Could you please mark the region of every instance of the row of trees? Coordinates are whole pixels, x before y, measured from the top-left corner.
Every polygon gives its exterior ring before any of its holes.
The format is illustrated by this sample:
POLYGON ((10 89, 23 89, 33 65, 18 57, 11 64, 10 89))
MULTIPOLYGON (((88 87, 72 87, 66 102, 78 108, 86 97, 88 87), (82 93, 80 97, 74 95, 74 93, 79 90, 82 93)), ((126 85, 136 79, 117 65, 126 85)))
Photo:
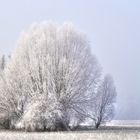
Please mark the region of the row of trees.
POLYGON ((22 34, 17 43, 17 47, 12 55, 5 68, 3 67, 3 63, 1 63, 0 92, 0 112, 1 116, 4 116, 4 125, 9 128, 24 129, 29 131, 44 130, 68 130, 75 129, 88 118, 93 119, 96 129, 102 123, 112 119, 114 111, 114 104, 116 96, 116 90, 111 76, 107 75, 103 78, 100 65, 96 59, 92 54, 89 45, 89 43, 85 35, 75 30, 71 24, 65 24, 61 26, 51 23, 41 23, 39 24, 32 25, 30 29, 22 34))

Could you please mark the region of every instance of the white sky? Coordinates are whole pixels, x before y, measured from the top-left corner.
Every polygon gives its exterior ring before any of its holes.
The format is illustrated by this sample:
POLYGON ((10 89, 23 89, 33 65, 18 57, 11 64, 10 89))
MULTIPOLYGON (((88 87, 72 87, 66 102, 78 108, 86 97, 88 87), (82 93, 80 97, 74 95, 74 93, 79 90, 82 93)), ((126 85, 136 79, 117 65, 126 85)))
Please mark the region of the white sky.
POLYGON ((31 23, 41 21, 47 20, 51 20, 59 23, 63 23, 65 21, 69 21, 73 23, 75 27, 82 31, 86 33, 91 42, 91 45, 93 52, 97 57, 103 68, 105 73, 111 73, 114 78, 118 93, 118 97, 117 101, 118 105, 116 116, 116 118, 121 119, 140 119, 140 110, 138 110, 140 103, 140 41, 140 0, 10 0, 0 0, 0 54, 7 54, 11 53, 16 43, 16 41, 21 31, 29 27, 31 23))

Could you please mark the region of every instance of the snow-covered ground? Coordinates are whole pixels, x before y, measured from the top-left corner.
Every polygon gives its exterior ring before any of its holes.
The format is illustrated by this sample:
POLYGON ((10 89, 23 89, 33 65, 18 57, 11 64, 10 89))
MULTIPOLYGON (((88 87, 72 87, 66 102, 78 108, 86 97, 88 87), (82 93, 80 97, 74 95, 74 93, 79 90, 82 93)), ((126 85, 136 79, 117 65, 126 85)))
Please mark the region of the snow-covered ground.
POLYGON ((34 133, 16 132, 0 132, 0 140, 140 140, 140 132, 135 131, 129 132, 131 131, 126 132, 125 130, 124 133, 121 129, 121 131, 110 131, 112 130, 107 131, 103 131, 99 130, 100 131, 81 132, 54 132, 46 133, 48 132, 40 133, 34 133))
POLYGON ((113 120, 105 125, 110 126, 116 126, 129 127, 140 127, 140 120, 113 120))
POLYGON ((93 130, 88 131, 66 132, 28 132, 4 131, 1 130, 0 133, 0 140, 140 140, 140 121, 136 120, 132 121, 127 120, 114 120, 107 124, 108 126, 112 126, 108 128, 110 129, 103 128, 105 129, 93 130), (125 129, 123 128, 127 127, 130 129, 125 129), (119 126, 117 129, 115 128, 118 126, 119 126), (134 128, 136 129, 133 129, 134 128))

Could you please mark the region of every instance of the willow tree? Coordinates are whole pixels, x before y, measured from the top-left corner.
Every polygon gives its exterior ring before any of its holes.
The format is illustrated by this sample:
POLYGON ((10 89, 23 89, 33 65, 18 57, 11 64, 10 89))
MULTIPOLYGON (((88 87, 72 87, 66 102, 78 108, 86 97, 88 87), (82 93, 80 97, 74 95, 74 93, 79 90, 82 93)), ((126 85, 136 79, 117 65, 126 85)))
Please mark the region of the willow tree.
POLYGON ((97 91, 96 95, 94 99, 96 100, 94 101, 93 102, 93 108, 91 109, 92 111, 92 115, 89 117, 94 120, 96 130, 97 129, 101 126, 100 125, 107 123, 105 122, 107 122, 111 121, 114 116, 115 111, 115 107, 114 109, 117 94, 113 79, 111 75, 105 75, 104 79, 101 81, 97 91))
MULTIPOLYGON (((11 120, 11 125, 16 124, 20 122, 24 122, 23 125, 31 125, 37 127, 36 123, 41 120, 42 116, 46 122, 52 122, 51 127, 54 126, 53 129, 57 129, 56 120, 60 122, 58 123, 65 128, 63 129, 68 129, 70 121, 68 117, 66 112, 74 112, 81 115, 84 109, 84 112, 89 101, 95 92, 97 85, 99 81, 101 71, 98 63, 95 57, 91 53, 88 40, 87 40, 85 35, 78 31, 74 29, 72 25, 70 24, 57 25, 52 23, 41 23, 33 25, 26 31, 21 35, 17 43, 17 46, 12 55, 10 61, 5 69, 4 74, 3 86, 0 90, 1 94, 0 104, 0 108, 4 108, 4 112, 8 112, 8 115, 11 120), (42 115, 35 115, 30 115, 32 110, 35 114, 44 106, 46 106, 46 111, 44 107, 42 115), (35 119, 34 124, 31 124, 25 120, 28 120, 27 116, 33 120, 35 119), (46 117, 45 113, 52 115, 52 117, 46 117), (55 111, 56 115, 50 114, 52 113, 54 114, 55 111), (50 120, 54 119, 55 121, 50 120), (58 111, 62 113, 58 113, 58 111)), ((44 128, 48 127, 48 123, 44 128)))

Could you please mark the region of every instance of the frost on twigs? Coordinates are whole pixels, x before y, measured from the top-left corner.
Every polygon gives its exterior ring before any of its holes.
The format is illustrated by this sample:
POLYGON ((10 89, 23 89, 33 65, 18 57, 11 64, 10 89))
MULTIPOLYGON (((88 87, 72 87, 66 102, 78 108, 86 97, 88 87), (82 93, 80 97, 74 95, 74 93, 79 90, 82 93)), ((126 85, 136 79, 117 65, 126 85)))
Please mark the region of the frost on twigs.
POLYGON ((51 23, 38 23, 40 24, 35 24, 22 34, 17 42, 17 46, 12 55, 11 56, 10 60, 5 68, 0 81, 0 112, 7 116, 9 123, 10 128, 24 129, 29 131, 46 130, 70 130, 69 126, 72 119, 75 118, 77 126, 80 124, 83 119, 90 116, 87 113, 92 99, 95 98, 96 92, 100 81, 101 69, 95 57, 91 53, 88 40, 87 40, 85 35, 74 29, 74 27, 70 24, 66 23, 62 25, 59 25, 51 23), (67 115, 72 114, 74 115, 67 115))

